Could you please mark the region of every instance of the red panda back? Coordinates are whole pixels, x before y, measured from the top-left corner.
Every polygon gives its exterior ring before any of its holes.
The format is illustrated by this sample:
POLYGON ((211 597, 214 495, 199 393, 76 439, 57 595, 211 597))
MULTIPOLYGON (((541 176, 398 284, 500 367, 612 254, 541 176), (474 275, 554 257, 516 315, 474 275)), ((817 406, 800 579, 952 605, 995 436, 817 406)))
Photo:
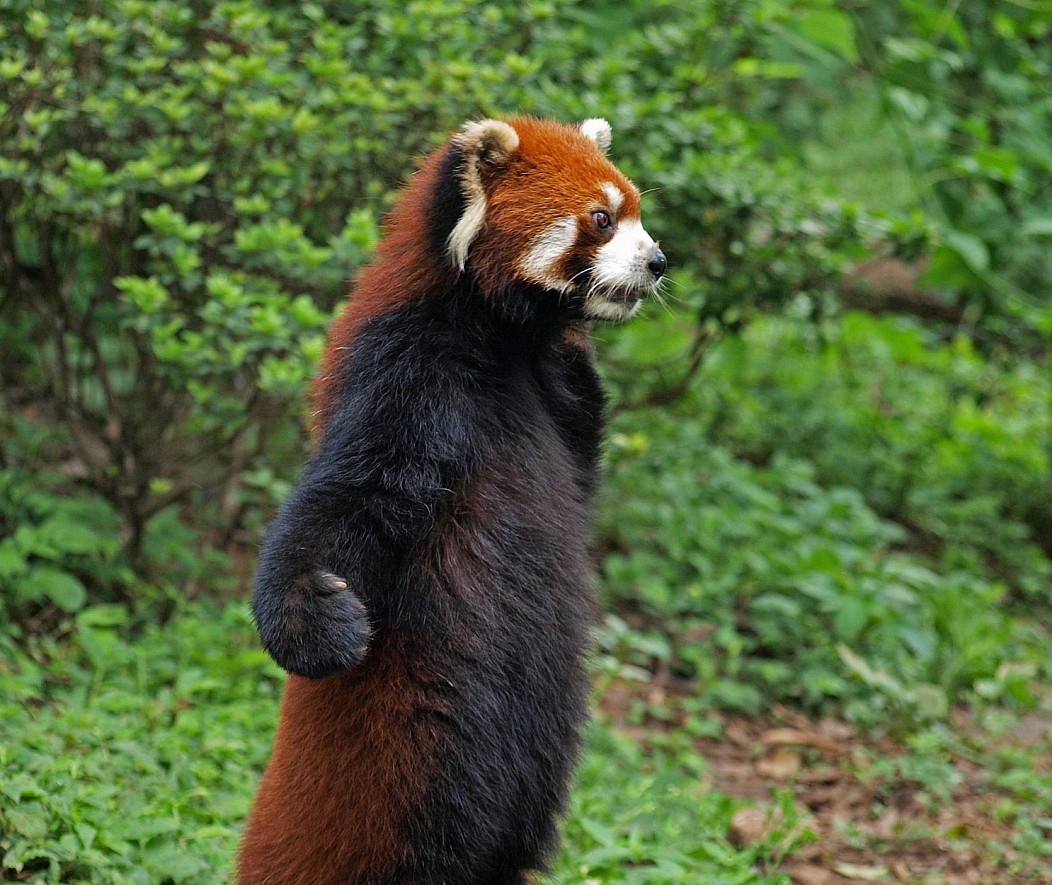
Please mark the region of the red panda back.
POLYGON ((360 273, 346 305, 330 327, 327 344, 309 392, 312 435, 319 436, 337 408, 343 367, 349 350, 364 324, 415 298, 434 297, 458 277, 458 271, 432 254, 429 231, 431 222, 433 193, 440 178, 443 152, 439 151, 429 156, 409 181, 385 220, 383 237, 378 246, 376 256, 360 273))

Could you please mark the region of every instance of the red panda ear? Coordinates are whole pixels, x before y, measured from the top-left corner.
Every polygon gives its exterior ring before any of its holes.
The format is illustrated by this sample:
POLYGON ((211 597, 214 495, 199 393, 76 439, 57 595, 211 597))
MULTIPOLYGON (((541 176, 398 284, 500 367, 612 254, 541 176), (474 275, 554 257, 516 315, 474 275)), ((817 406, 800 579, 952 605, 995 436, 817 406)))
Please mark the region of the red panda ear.
POLYGON ((604 118, 592 118, 584 121, 579 124, 579 128, 582 133, 596 144, 605 155, 607 153, 612 142, 612 134, 610 125, 604 118))
POLYGON ((499 120, 488 119, 480 121, 466 123, 454 139, 466 158, 477 157, 479 161, 493 165, 500 164, 519 144, 519 136, 513 127, 507 123, 499 120))
POLYGON ((454 148, 459 150, 461 158, 458 174, 465 207, 446 241, 447 255, 460 270, 464 269, 469 248, 482 226, 486 210, 486 197, 482 179, 484 173, 502 165, 519 144, 519 135, 510 124, 498 120, 489 119, 465 124, 453 140, 454 148))

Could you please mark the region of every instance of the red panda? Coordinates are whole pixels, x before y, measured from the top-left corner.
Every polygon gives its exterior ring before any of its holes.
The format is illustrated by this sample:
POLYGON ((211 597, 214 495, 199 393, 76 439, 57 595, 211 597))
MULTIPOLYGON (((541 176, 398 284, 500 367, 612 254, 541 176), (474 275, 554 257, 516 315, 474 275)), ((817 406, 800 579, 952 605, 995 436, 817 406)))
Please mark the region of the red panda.
POLYGON ((316 447, 297 485, 266 534, 256 579, 252 608, 264 647, 289 672, 275 744, 244 833, 238 864, 238 885, 485 885, 523 883, 551 857, 586 716, 587 680, 583 661, 595 605, 586 541, 601 442, 603 397, 586 332, 591 320, 620 321, 631 317, 665 272, 666 258, 640 222, 640 192, 605 156, 611 137, 608 123, 596 118, 574 126, 523 117, 468 123, 411 178, 386 222, 385 235, 333 329, 312 394, 316 447))

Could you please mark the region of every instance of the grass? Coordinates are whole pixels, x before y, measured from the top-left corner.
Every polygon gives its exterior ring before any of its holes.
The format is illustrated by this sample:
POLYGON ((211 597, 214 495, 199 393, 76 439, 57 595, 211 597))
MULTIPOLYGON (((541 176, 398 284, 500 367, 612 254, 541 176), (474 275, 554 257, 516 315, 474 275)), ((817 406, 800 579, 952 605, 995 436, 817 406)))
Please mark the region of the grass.
POLYGON ((831 184, 842 199, 855 202, 869 210, 907 213, 919 208, 921 203, 920 188, 911 173, 902 134, 889 120, 874 84, 866 77, 857 76, 851 79, 840 96, 820 116, 807 115, 810 126, 809 136, 801 140, 800 147, 806 167, 831 184))

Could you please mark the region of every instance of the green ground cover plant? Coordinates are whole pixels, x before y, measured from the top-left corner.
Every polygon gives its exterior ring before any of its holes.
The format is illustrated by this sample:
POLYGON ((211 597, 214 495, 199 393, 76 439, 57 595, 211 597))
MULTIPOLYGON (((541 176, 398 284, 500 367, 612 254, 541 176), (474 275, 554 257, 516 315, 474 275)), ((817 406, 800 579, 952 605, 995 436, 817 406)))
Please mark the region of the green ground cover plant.
MULTIPOLYGON (((850 716, 886 724, 943 717, 956 701, 971 694, 1033 702, 1028 681, 1048 675, 1047 626, 1031 621, 1035 609, 1048 613, 1049 566, 1024 515, 1047 481, 1048 391, 1031 366, 981 358, 963 341, 935 346, 920 328, 904 320, 846 316, 822 343, 811 326, 790 320, 759 321, 715 348, 691 391, 671 409, 631 410, 618 417, 599 531, 605 589, 614 608, 628 604, 660 619, 671 636, 706 634, 706 642, 669 646, 673 664, 699 676, 720 701, 757 713, 774 693, 821 714, 832 700, 850 716)), ((616 357, 630 359, 631 335, 618 341, 616 357)))
POLYGON ((109 604, 84 610, 77 616, 68 636, 36 645, 32 657, 13 652, 7 644, 2 676, 5 689, 0 699, 2 794, 0 825, 4 876, 15 881, 102 883, 211 883, 228 879, 239 825, 247 813, 259 769, 269 752, 279 692, 278 673, 258 647, 247 611, 243 605, 191 609, 165 626, 149 624, 133 629, 126 608, 109 604))
MULTIPOLYGON (((260 649, 245 604, 187 606, 164 627, 150 624, 135 630, 122 606, 98 606, 77 615, 72 634, 58 643, 41 641, 28 656, 5 641, 4 692, 0 699, 0 864, 5 881, 201 885, 229 880, 240 829, 272 739, 282 675, 260 649)), ((779 850, 777 839, 741 853, 726 840, 729 820, 736 803, 683 777, 683 754, 645 753, 638 744, 599 722, 591 733, 566 849, 558 862, 557 882, 611 881, 623 867, 641 867, 620 881, 640 883, 685 881, 776 883, 780 878, 756 874, 753 864, 779 850)))

